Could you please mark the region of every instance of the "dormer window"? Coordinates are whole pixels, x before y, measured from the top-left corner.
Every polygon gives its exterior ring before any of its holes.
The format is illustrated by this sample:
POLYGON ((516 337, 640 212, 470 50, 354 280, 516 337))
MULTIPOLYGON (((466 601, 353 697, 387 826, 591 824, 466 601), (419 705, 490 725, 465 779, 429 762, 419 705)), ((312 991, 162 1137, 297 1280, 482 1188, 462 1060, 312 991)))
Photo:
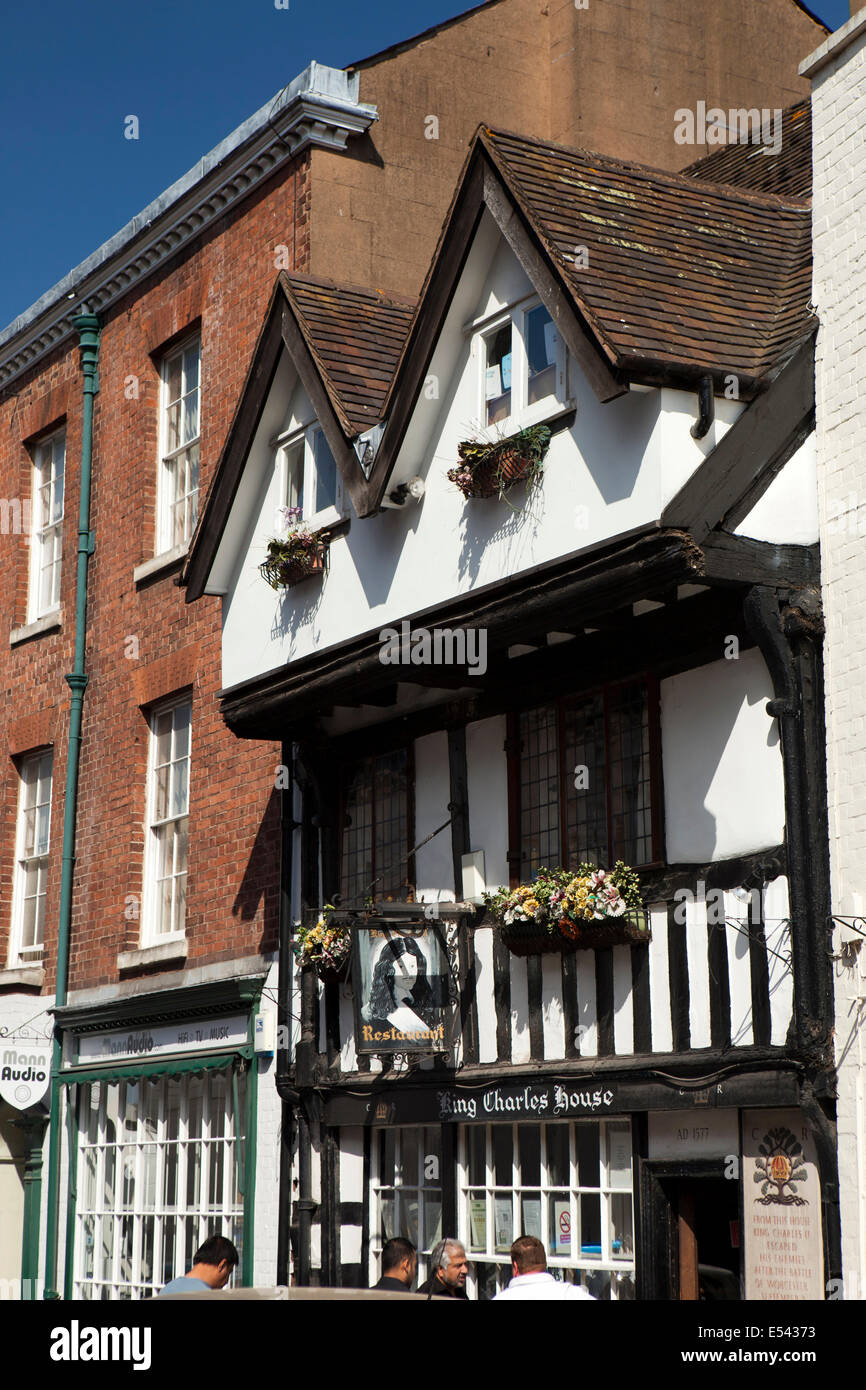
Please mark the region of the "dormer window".
POLYGON ((564 352, 555 326, 545 307, 536 301, 507 310, 480 333, 482 377, 482 422, 500 430, 505 425, 519 427, 542 419, 552 405, 566 401, 564 352))
POLYGON ((339 475, 334 457, 320 426, 314 424, 302 430, 294 430, 277 439, 278 495, 278 507, 300 508, 301 518, 315 529, 319 529, 343 519, 342 481, 339 475))

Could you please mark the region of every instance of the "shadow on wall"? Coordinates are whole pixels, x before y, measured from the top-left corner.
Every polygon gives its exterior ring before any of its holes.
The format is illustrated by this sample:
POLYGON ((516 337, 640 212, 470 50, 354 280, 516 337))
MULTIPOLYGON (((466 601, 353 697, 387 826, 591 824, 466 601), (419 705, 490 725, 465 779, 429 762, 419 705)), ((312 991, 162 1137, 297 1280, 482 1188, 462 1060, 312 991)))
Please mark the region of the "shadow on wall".
POLYGON ((777 795, 782 809, 782 759, 775 768, 759 755, 761 747, 776 747, 779 743, 778 723, 765 715, 766 729, 759 745, 755 738, 756 719, 744 711, 763 706, 774 697, 769 674, 758 649, 750 649, 736 659, 722 660, 675 677, 662 685, 662 728, 667 860, 672 863, 701 863, 773 846, 782 840, 784 819, 766 835, 755 815, 777 795), (726 820, 720 820, 712 807, 725 807, 726 820))
POLYGON ((254 920, 261 907, 262 921, 259 949, 261 953, 276 950, 278 941, 279 878, 279 793, 272 787, 238 890, 231 908, 232 916, 246 922, 254 920))

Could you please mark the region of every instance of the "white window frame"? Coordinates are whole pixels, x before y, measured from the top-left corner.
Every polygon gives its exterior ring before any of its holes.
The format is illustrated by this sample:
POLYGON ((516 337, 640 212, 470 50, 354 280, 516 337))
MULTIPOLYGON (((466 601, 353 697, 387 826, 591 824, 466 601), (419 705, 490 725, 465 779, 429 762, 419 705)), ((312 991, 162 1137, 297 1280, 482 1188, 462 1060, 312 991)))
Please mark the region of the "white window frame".
POLYGON ((32 482, 30 562, 28 593, 27 621, 31 622, 59 611, 62 570, 62 543, 65 494, 65 477, 66 431, 64 426, 37 443, 34 450, 32 482), (58 475, 62 478, 62 486, 59 518, 45 520, 43 503, 46 486, 49 493, 49 507, 53 504, 58 475), (42 600, 42 574, 49 567, 44 563, 46 551, 51 547, 50 567, 54 570, 48 602, 42 600), (58 469, 58 458, 62 459, 62 469, 58 469))
POLYGON ((634 1166, 631 1160, 628 1186, 612 1182, 608 1137, 611 1127, 628 1127, 628 1145, 630 1157, 632 1139, 630 1117, 623 1115, 604 1120, 552 1120, 539 1125, 542 1135, 539 1185, 522 1184, 519 1165, 518 1123, 512 1124, 512 1173, 510 1186, 496 1185, 491 1128, 504 1122, 460 1125, 458 1152, 458 1238, 466 1250, 470 1266, 469 1286, 476 1292, 475 1264, 500 1265, 505 1283, 510 1275, 510 1254, 495 1250, 495 1201, 511 1199, 511 1239, 523 1233, 521 1199, 527 1192, 540 1199, 541 1239, 548 1254, 549 1270, 580 1270, 584 1286, 588 1274, 598 1271, 611 1273, 611 1298, 617 1300, 616 1275, 635 1279, 635 1239, 634 1166), (570 1228, 579 1240, 579 1197, 584 1194, 598 1196, 602 1243, 601 1254, 555 1254, 549 1232, 549 1199, 553 1194, 568 1191, 570 1228), (599 1171, 597 1184, 580 1184, 576 1130, 579 1125, 599 1126, 599 1171), (559 1125, 569 1129, 569 1180, 567 1184, 552 1183, 548 1170, 546 1134, 559 1125), (611 1238, 614 1199, 628 1195, 631 1201, 631 1253, 615 1254, 611 1238), (486 1203, 486 1251, 473 1248, 469 1217, 469 1196, 483 1190, 486 1203), (469 1182, 469 1131, 480 1129, 485 1133, 485 1182, 480 1186, 469 1182))
MULTIPOLYGON (((200 480, 195 489, 184 492, 183 497, 192 499, 187 515, 189 519, 185 526, 187 533, 177 542, 173 536, 173 511, 179 500, 176 485, 176 473, 169 467, 193 446, 197 451, 197 469, 200 470, 201 445, 202 377, 201 369, 202 345, 200 332, 195 332, 163 354, 160 361, 159 426, 159 455, 157 497, 156 556, 187 549, 196 525, 200 490, 200 480), (197 385, 197 433, 189 439, 180 443, 173 449, 168 448, 169 408, 169 374, 172 364, 187 353, 193 346, 197 347, 198 374, 197 385), (171 476, 175 479, 173 491, 169 485, 171 476)), ((185 390, 186 381, 182 377, 181 400, 191 393, 185 390)))
MULTIPOLYGON (((194 1252, 215 1229, 242 1248, 245 1205, 239 1187, 238 1149, 245 1144, 245 1075, 238 1072, 239 1108, 235 1116, 231 1072, 215 1069, 202 1075, 92 1082, 79 1086, 77 1165, 73 1298, 80 1299, 138 1299, 156 1294, 166 1282, 189 1271, 194 1252)), ((230 1284, 241 1279, 238 1268, 230 1284)))
POLYGON ((560 332, 556 331, 555 389, 541 400, 528 404, 529 372, 527 341, 527 319, 532 310, 544 306, 537 295, 529 299, 518 302, 485 319, 470 326, 473 335, 472 354, 475 359, 480 435, 491 442, 546 419, 559 410, 570 408, 574 403, 568 399, 567 368, 567 351, 560 332), (510 414, 501 421, 487 425, 486 373, 488 352, 487 345, 500 329, 511 324, 512 360, 510 414))
POLYGON ((427 1203, 439 1212, 438 1240, 443 1237, 442 1219, 444 1184, 442 1169, 442 1144, 440 1126, 393 1126, 374 1128, 372 1132, 371 1157, 371 1231, 369 1249, 369 1277, 371 1285, 380 1278, 382 1249, 388 1238, 383 1230, 382 1213, 383 1194, 394 1201, 396 1213, 403 1190, 413 1193, 416 1199, 415 1230, 395 1229, 394 1235, 405 1236, 413 1241, 418 1252, 417 1285, 423 1283, 429 1273, 429 1256, 437 1241, 428 1243, 423 1240, 427 1223, 427 1203), (380 1136, 384 1135, 393 1135, 395 1147, 395 1182, 382 1184, 380 1150, 380 1136), (403 1136, 410 1133, 417 1136, 416 1181, 403 1181, 403 1136), (430 1180, 426 1175, 427 1161, 435 1156, 438 1178, 430 1180), (431 1144, 427 1143, 427 1131, 431 1131, 431 1144))
POLYGON ((44 953, 45 909, 50 858, 51 810, 53 792, 53 749, 43 749, 22 759, 19 766, 20 781, 16 835, 16 860, 9 964, 11 968, 33 965, 41 960, 44 953), (40 853, 27 853, 27 816, 31 811, 38 820, 38 806, 47 806, 47 820, 45 841, 40 853), (25 904, 29 897, 37 900, 36 914, 38 921, 40 901, 42 908, 42 940, 27 946, 23 944, 25 904), (28 895, 28 879, 33 872, 36 879, 36 892, 28 895))
MULTIPOLYGON (((301 506, 301 519, 313 530, 318 531, 337 524, 345 518, 344 489, 340 471, 335 462, 335 504, 318 510, 314 509, 315 490, 317 483, 315 456, 315 437, 318 432, 324 433, 316 420, 308 424, 287 431, 275 437, 278 507, 292 505, 289 485, 292 468, 292 455, 301 448, 303 452, 303 472, 301 506)), ((276 525, 277 533, 284 529, 283 517, 278 514, 276 525)))
MULTIPOLYGON (((160 860, 160 829, 187 820, 187 863, 182 877, 188 882, 189 856, 189 817, 192 739, 192 695, 188 694, 155 705, 149 712, 149 740, 146 803, 144 874, 141 929, 141 948, 183 941, 185 937, 186 912, 182 927, 168 931, 162 930, 159 916, 161 898, 157 876, 160 860), (158 719, 165 714, 172 714, 182 708, 189 708, 189 745, 187 753, 187 784, 186 811, 180 815, 168 816, 156 821, 157 769, 157 740, 156 726, 158 719)), ((171 737, 174 752, 175 727, 173 723, 171 737)), ((170 759, 170 765, 175 766, 174 759, 170 759)), ((175 880, 182 875, 172 874, 175 880)), ((171 788, 168 799, 171 803, 171 788)))

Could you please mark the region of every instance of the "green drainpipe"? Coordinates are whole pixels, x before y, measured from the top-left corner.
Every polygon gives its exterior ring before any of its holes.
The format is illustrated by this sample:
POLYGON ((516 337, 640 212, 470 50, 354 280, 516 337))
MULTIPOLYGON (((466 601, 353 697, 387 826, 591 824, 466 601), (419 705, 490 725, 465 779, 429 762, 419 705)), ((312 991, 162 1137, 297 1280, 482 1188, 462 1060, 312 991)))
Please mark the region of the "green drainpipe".
MULTIPOLYGON (((85 668, 88 563, 94 547, 90 524, 92 464, 93 401, 98 388, 99 319, 94 315, 82 313, 73 318, 72 324, 79 334, 79 348, 84 382, 76 591, 74 669, 65 678, 72 692, 71 697, 64 810, 61 886, 56 965, 56 1007, 66 1004, 69 961, 69 945, 75 853, 77 797, 84 695, 88 680, 85 668)), ((61 1145, 60 1124, 60 1072, 62 1061, 62 1046, 59 1032, 54 1030, 50 1111, 45 1273, 45 1299, 58 1299, 57 1271, 61 1145)))

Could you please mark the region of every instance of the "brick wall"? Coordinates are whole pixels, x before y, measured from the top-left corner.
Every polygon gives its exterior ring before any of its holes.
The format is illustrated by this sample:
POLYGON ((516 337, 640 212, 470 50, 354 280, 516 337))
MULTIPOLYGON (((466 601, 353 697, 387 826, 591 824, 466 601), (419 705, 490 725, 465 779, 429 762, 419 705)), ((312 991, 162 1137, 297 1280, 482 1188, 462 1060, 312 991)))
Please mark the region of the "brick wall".
MULTIPOLYGON (((813 295, 821 318, 817 352, 817 425, 823 597, 826 622, 825 665, 832 888, 834 912, 866 911, 866 809, 862 797, 866 778, 866 605, 866 417, 862 387, 866 374, 866 267, 862 231, 866 208, 866 152, 862 141, 866 116, 866 32, 813 78, 814 221, 815 267, 813 295)), ((863 963, 859 960, 849 967, 837 963, 836 1051, 839 1070, 838 1127, 845 1297, 862 1298, 866 1287, 866 1253, 862 1233, 866 1219, 866 1169, 864 1121, 866 1114, 866 1061, 857 998, 866 993, 863 963)))
MULTIPOLYGON (((278 849, 274 772, 279 750, 266 745, 241 743, 226 730, 217 710, 220 673, 220 612, 216 598, 187 606, 170 570, 135 585, 133 569, 154 554, 160 348, 197 321, 202 335, 201 488, 204 495, 223 443, 277 272, 274 247, 287 245, 294 268, 304 269, 308 255, 308 161, 302 156, 167 268, 116 308, 103 324, 95 415, 91 524, 97 543, 89 574, 87 666, 69 988, 94 987, 117 979, 117 952, 138 946, 136 899, 141 898, 148 728, 144 706, 191 686, 193 709, 187 933, 190 966, 272 950, 276 940, 278 849)), ((9 648, 8 633, 26 621, 28 537, 0 535, 4 580, 0 598, 0 748, 5 750, 0 795, 0 966, 7 964, 18 778, 13 758, 45 742, 45 729, 54 726, 55 769, 45 988, 53 990, 69 698, 63 676, 73 665, 75 558, 81 443, 81 385, 77 349, 71 346, 0 401, 0 497, 30 497, 31 455, 24 441, 67 419, 67 473, 62 591, 63 628, 9 648)))

